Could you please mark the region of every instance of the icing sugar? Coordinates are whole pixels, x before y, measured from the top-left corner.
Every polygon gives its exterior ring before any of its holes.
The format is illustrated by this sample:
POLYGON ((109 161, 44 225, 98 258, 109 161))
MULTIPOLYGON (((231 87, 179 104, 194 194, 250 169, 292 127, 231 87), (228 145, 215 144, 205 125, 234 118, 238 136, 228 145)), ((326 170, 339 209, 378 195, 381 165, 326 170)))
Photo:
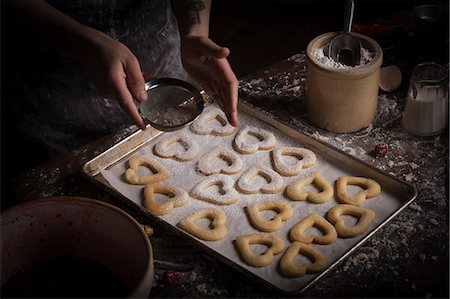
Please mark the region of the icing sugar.
POLYGON ((260 192, 263 193, 277 193, 281 191, 284 186, 283 179, 278 173, 271 169, 259 163, 247 169, 237 181, 237 188, 242 192, 248 194, 252 194, 260 192), (266 179, 266 183, 262 180, 256 181, 255 178, 257 176, 261 176, 266 179))
POLYGON ((183 161, 188 161, 194 159, 197 155, 199 151, 198 145, 194 141, 193 139, 189 138, 184 134, 176 134, 166 138, 162 140, 156 144, 154 149, 156 154, 161 157, 168 158, 172 158, 177 159, 183 161), (181 146, 175 146, 178 142, 181 146))
POLYGON ((199 160, 197 165, 199 171, 205 175, 209 175, 218 173, 231 174, 239 173, 243 167, 243 162, 239 155, 232 150, 221 147, 216 147, 215 149, 205 156, 199 160), (217 160, 222 160, 228 164, 224 167, 218 163, 214 163, 216 159, 217 160))
POLYGON ((251 126, 246 126, 240 130, 236 135, 234 140, 234 144, 237 150, 242 153, 246 154, 250 154, 254 153, 259 150, 269 150, 274 148, 276 143, 276 139, 274 134, 264 129, 251 126), (258 138, 260 140, 256 142, 250 142, 247 135, 251 135, 258 138))
POLYGON ((227 118, 225 114, 222 110, 218 108, 214 108, 202 114, 192 123, 190 127, 192 132, 201 135, 209 135, 227 136, 233 134, 236 128, 227 122, 227 118))
POLYGON ((316 161, 316 157, 314 153, 310 150, 305 148, 293 147, 281 147, 273 150, 272 154, 274 165, 275 170, 282 175, 287 176, 294 176, 299 174, 303 168, 308 168, 314 165, 316 161), (300 158, 296 163, 290 164, 286 163, 282 156, 287 156, 285 155, 294 156, 300 158))
POLYGON ((193 197, 213 203, 221 205, 227 205, 234 204, 239 199, 239 195, 234 188, 234 180, 230 177, 226 175, 221 174, 217 174, 207 178, 194 187, 190 193, 193 197), (214 184, 220 188, 216 192, 212 192, 209 190, 214 184))

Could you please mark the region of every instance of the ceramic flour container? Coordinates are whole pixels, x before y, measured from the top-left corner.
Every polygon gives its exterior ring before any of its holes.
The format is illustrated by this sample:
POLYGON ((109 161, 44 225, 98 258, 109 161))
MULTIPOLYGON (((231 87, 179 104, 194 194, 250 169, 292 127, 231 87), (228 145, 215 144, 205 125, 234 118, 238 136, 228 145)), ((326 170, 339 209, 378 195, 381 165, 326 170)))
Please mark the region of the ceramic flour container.
POLYGON ((312 123, 321 128, 332 132, 341 133, 355 132, 371 124, 375 116, 377 107, 380 71, 383 56, 381 48, 374 40, 364 35, 352 33, 361 40, 362 47, 373 53, 371 60, 365 64, 353 67, 339 68, 334 65, 325 63, 314 55, 314 51, 328 45, 338 32, 329 32, 314 38, 308 45, 306 53, 307 71, 307 107, 308 115, 312 123))

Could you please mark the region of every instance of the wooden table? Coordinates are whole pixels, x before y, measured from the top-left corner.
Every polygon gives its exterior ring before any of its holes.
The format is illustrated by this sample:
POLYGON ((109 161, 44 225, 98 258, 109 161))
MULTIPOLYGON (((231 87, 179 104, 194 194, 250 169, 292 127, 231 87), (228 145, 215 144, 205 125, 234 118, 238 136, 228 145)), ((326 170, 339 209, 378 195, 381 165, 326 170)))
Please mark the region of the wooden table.
MULTIPOLYGON (((403 90, 390 94, 381 94, 376 118, 372 126, 352 134, 334 134, 320 130, 310 123, 306 114, 304 94, 305 72, 304 54, 299 54, 240 82, 240 94, 243 99, 283 121, 297 126, 301 130, 325 142, 338 147, 384 171, 415 184, 419 191, 418 199, 342 263, 328 274, 313 288, 307 292, 306 296, 329 297, 352 296, 407 297, 444 296, 448 290, 448 196, 447 173, 448 139, 446 133, 432 138, 419 138, 406 133, 401 124, 401 115, 404 105, 403 90), (371 152, 377 143, 387 143, 389 151, 386 157, 374 157, 371 152)), ((199 297, 238 297, 251 296, 284 297, 288 295, 265 288, 204 253, 187 239, 180 243, 177 236, 154 223, 149 223, 148 219, 137 219, 155 228, 155 235, 151 238, 155 251, 156 266, 155 286, 150 297, 176 297, 180 296, 199 297), (176 270, 175 279, 170 279, 167 270, 176 270)), ((85 196, 102 200, 118 205, 137 217, 137 213, 85 178, 80 169, 86 162, 133 132, 134 126, 125 130, 92 143, 13 178, 10 182, 14 196, 24 201, 63 195, 85 196)))

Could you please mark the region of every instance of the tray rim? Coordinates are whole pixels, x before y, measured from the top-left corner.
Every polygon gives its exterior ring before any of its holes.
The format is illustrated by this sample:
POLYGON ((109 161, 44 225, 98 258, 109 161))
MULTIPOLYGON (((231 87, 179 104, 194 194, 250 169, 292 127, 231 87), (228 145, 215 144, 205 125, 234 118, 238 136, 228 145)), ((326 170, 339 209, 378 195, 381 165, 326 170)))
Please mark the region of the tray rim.
MULTIPOLYGON (((146 131, 150 130, 151 139, 138 144, 138 147, 132 149, 123 154, 119 159, 115 159, 111 164, 106 166, 105 168, 109 167, 131 154, 164 132, 158 130, 148 126, 145 131, 138 129, 127 136, 117 143, 88 161, 83 165, 82 172, 86 178, 102 187, 129 207, 143 214, 152 220, 176 233, 184 236, 193 241, 203 249, 234 269, 258 281, 271 288, 282 292, 286 294, 302 294, 319 281, 322 277, 326 275, 369 239, 383 227, 410 205, 418 197, 418 190, 415 184, 402 180, 352 155, 333 145, 317 139, 300 131, 299 128, 293 125, 272 117, 265 111, 257 110, 252 104, 240 99, 238 106, 239 110, 252 116, 265 123, 282 131, 279 127, 284 127, 295 131, 304 138, 309 141, 308 145, 315 144, 326 147, 338 153, 347 159, 350 159, 372 170, 373 172, 386 177, 405 187, 410 193, 407 200, 387 218, 371 230, 367 235, 354 245, 314 278, 297 290, 289 291, 278 287, 216 251, 188 233, 152 214, 142 206, 133 202, 116 190, 106 182, 102 182, 101 179, 105 180, 101 175, 99 170, 92 171, 89 166, 98 159, 112 151, 116 147, 124 144, 130 139, 146 131)), ((299 139, 291 136, 292 138, 299 139)))

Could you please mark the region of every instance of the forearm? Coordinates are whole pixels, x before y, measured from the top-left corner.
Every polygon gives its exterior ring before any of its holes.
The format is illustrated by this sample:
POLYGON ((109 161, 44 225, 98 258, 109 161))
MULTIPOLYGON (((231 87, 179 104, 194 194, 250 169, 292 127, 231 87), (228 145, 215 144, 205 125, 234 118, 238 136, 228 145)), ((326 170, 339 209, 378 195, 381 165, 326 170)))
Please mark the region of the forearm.
POLYGON ((190 36, 200 36, 209 37, 209 25, 211 5, 211 0, 173 0, 175 11, 178 21, 181 37, 190 36))

